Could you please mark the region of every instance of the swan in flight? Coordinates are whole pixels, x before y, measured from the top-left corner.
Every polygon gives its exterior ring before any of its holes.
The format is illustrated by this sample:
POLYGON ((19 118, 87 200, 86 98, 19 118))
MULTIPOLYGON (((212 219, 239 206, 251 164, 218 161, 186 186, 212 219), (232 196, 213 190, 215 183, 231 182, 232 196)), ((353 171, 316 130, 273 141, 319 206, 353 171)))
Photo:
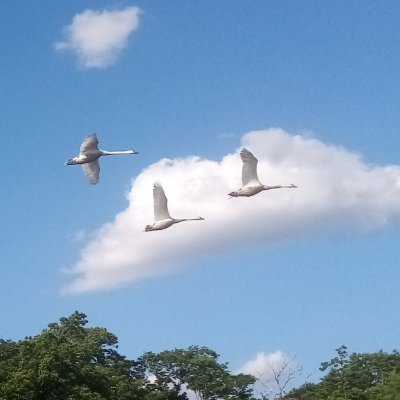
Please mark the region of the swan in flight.
POLYGON ((244 147, 240 153, 241 158, 243 162, 242 173, 242 180, 243 186, 239 190, 229 193, 230 198, 235 197, 243 196, 248 197, 255 195, 264 190, 268 190, 282 188, 296 188, 298 187, 292 184, 288 186, 277 185, 275 186, 267 186, 260 183, 257 173, 257 165, 258 161, 256 157, 249 151, 244 147))
POLYGON ((108 151, 102 150, 98 148, 98 142, 96 134, 92 134, 87 136, 86 136, 81 145, 79 155, 73 158, 69 159, 66 163, 66 165, 74 165, 81 164, 85 175, 90 184, 94 185, 98 183, 99 179, 99 174, 100 170, 99 163, 98 159, 102 156, 114 155, 129 154, 138 154, 138 152, 133 150, 123 151, 108 151))
POLYGON ((155 221, 152 225, 148 225, 144 228, 146 232, 151 231, 162 230, 167 228, 176 223, 185 221, 198 220, 204 220, 204 218, 200 217, 188 219, 176 219, 171 217, 168 210, 167 199, 163 188, 160 183, 156 182, 153 187, 154 209, 154 217, 155 221))

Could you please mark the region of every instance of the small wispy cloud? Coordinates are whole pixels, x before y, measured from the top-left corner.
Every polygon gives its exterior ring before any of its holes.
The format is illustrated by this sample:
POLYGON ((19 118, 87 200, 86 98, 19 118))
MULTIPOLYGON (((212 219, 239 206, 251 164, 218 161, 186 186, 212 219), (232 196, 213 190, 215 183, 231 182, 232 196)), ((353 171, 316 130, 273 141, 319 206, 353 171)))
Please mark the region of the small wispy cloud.
POLYGON ((237 135, 231 132, 223 132, 219 134, 216 136, 220 139, 232 139, 237 138, 237 135))
POLYGON ((56 43, 54 48, 58 51, 67 51, 72 53, 77 56, 80 66, 87 68, 105 68, 110 66, 116 62, 123 48, 127 46, 129 36, 139 27, 139 19, 140 9, 136 7, 126 7, 128 8, 117 10, 104 10, 100 11, 88 10, 74 16, 71 24, 64 29, 65 40, 56 43))
POLYGON ((272 353, 261 352, 257 353, 254 357, 246 362, 243 366, 238 369, 237 373, 249 374, 261 380, 270 380, 274 378, 273 371, 280 371, 288 362, 288 358, 282 351, 278 350, 272 353))
POLYGON ((291 358, 281 351, 279 350, 271 353, 263 352, 259 352, 251 359, 244 363, 236 372, 254 376, 257 380, 254 386, 255 391, 265 395, 269 398, 277 398, 289 391, 292 386, 302 374, 302 370, 293 357, 291 358))
POLYGON ((251 198, 235 198, 228 201, 227 193, 240 188, 242 163, 238 151, 225 155, 221 161, 213 161, 193 156, 182 159, 163 159, 143 170, 134 180, 129 195, 129 206, 90 237, 89 241, 82 250, 78 261, 71 269, 73 279, 66 290, 73 292, 84 292, 108 289, 147 278, 159 276, 189 265, 191 261, 199 259, 202 255, 226 251, 232 248, 258 245, 265 247, 272 243, 291 239, 308 237, 317 234, 341 231, 368 232, 400 225, 400 165, 376 166, 366 164, 358 154, 336 146, 328 145, 310 136, 292 135, 278 128, 247 133, 241 138, 242 145, 254 153, 259 160, 258 168, 260 180, 267 185, 295 183, 299 188, 294 190, 285 189, 263 192, 251 198), (171 215, 178 218, 202 216, 206 221, 180 224, 164 231, 144 233, 143 228, 153 221, 153 209, 152 186, 156 180, 162 183, 169 201, 171 215))
POLYGON ((70 242, 81 244, 87 237, 86 233, 84 229, 81 229, 73 233, 68 234, 68 238, 72 241, 70 242))

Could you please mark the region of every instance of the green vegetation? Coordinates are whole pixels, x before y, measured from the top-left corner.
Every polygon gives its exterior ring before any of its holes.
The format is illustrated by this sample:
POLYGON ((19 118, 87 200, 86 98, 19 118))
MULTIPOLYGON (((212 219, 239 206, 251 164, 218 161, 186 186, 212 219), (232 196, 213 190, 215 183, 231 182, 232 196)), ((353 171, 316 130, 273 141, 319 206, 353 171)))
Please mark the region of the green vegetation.
POLYGON ((249 375, 240 374, 234 375, 229 372, 226 364, 221 364, 217 362, 219 355, 212 350, 205 347, 192 346, 187 349, 176 349, 172 351, 165 351, 158 354, 150 353, 145 353, 142 359, 148 371, 156 377, 156 381, 164 389, 174 386, 178 392, 181 390, 180 382, 186 384, 187 388, 193 390, 199 399, 204 400, 230 399, 234 400, 251 399, 252 392, 251 385, 255 382, 255 378, 249 375))
POLYGON ((250 385, 256 380, 250 375, 234 375, 229 372, 226 365, 218 363, 218 355, 210 349, 195 347, 164 352, 159 354, 147 353, 137 361, 128 360, 117 352, 117 337, 103 328, 88 328, 85 314, 76 312, 67 318, 61 318, 59 323, 52 323, 39 335, 16 342, 0 340, 0 399, 37 400, 137 400, 184 400, 188 398, 183 388, 183 384, 195 391, 199 399, 208 400, 223 398, 234 400, 251 398, 252 391, 250 385), (158 378, 152 383, 147 377, 152 375, 158 378))
POLYGON ((322 362, 320 370, 328 373, 316 384, 308 383, 297 389, 292 390, 286 397, 286 399, 306 400, 400 400, 400 354, 396 350, 389 354, 381 351, 376 353, 367 353, 363 354, 357 353, 348 354, 346 346, 342 346, 336 350, 337 355, 328 362, 322 362))
MULTIPOLYGON (((15 342, 10 340, 0 340, 0 400, 138 400, 188 400, 187 389, 193 390, 198 400, 254 400, 253 385, 257 380, 251 375, 230 373, 227 363, 219 363, 217 353, 206 347, 192 346, 186 349, 175 349, 158 353, 148 352, 136 360, 129 360, 117 352, 118 338, 104 328, 86 327, 87 321, 85 314, 76 312, 67 318, 61 318, 59 323, 52 323, 38 335, 15 342)), ((400 354, 396 351, 389 353, 380 352, 369 354, 348 354, 346 346, 336 349, 337 355, 329 361, 321 363, 321 370, 326 373, 319 383, 307 383, 286 393, 260 395, 262 399, 309 400, 400 400, 400 354)))

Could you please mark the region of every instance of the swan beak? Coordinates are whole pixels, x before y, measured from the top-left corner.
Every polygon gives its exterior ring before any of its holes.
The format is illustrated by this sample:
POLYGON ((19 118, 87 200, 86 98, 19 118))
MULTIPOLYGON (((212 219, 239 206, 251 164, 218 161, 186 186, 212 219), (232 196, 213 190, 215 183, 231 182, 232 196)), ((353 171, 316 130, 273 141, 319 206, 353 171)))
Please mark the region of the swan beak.
POLYGON ((134 152, 131 154, 139 154, 139 152, 134 150, 131 150, 134 152))

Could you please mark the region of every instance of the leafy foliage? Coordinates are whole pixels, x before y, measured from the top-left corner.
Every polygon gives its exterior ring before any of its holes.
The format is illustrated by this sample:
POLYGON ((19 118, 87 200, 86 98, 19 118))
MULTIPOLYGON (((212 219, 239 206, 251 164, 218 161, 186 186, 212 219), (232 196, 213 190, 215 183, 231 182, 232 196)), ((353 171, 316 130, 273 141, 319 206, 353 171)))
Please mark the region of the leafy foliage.
POLYGON ((0 399, 35 399, 58 400, 66 399, 70 400, 79 399, 121 399, 132 400, 142 398, 143 390, 144 375, 137 363, 127 360, 117 352, 117 337, 103 328, 85 328, 87 321, 85 314, 76 312, 67 318, 61 318, 59 324, 51 323, 40 335, 27 338, 18 342, 4 341, 0 342, 0 399))
MULTIPOLYGON (((390 354, 383 352, 361 354, 357 353, 348 354, 346 346, 342 346, 336 350, 337 356, 327 362, 323 362, 320 369, 327 372, 319 384, 306 384, 298 389, 292 390, 286 399, 310 400, 370 400, 378 398, 374 395, 379 392, 384 393, 389 380, 391 387, 396 388, 396 381, 391 374, 395 369, 400 370, 400 354, 396 351, 390 354)), ((400 392, 397 398, 400 399, 400 392)))
MULTIPOLYGON (((194 391, 198 400, 255 400, 252 387, 256 380, 252 375, 230 373, 227 363, 218 362, 219 355, 208 347, 191 346, 186 349, 169 350, 158 353, 148 352, 137 360, 130 360, 119 354, 117 337, 103 328, 86 326, 88 321, 85 314, 77 312, 66 318, 61 318, 59 323, 52 323, 38 335, 15 342, 10 340, 0 340, 0 400, 188 400, 188 389, 194 391)), ((349 354, 345 345, 336 349, 336 356, 329 361, 322 363, 320 369, 326 373, 319 383, 307 383, 285 395, 285 379, 278 392, 261 395, 260 399, 276 398, 290 400, 400 400, 400 352, 355 353, 349 354)), ((276 371, 279 380, 286 367, 276 371)))
POLYGON ((187 349, 177 349, 170 351, 166 351, 156 354, 149 352, 144 354, 143 360, 150 373, 156 377, 158 383, 163 387, 173 386, 178 393, 182 389, 182 384, 186 384, 187 388, 193 390, 201 400, 216 400, 221 398, 234 400, 245 399, 250 399, 252 394, 251 384, 255 383, 255 378, 249 375, 240 374, 234 375, 229 372, 226 364, 222 363, 218 363, 218 354, 212 350, 206 347, 191 346, 187 349))
POLYGON ((371 399, 378 400, 400 400, 400 372, 392 372, 388 379, 386 383, 381 383, 371 390, 371 399))
POLYGON ((199 393, 202 399, 216 399, 221 397, 234 400, 249 399, 251 392, 250 385, 254 382, 254 378, 247 375, 231 375, 226 365, 217 363, 218 355, 210 349, 197 347, 163 352, 158 355, 150 353, 136 361, 128 360, 117 352, 118 338, 104 328, 95 327, 89 328, 85 326, 88 322, 85 314, 76 312, 67 318, 61 318, 59 323, 52 323, 38 335, 17 342, 0 340, 0 399, 11 400, 133 400, 187 400, 185 385, 199 393), (157 380, 152 383, 146 376, 149 370, 157 376, 157 380))

